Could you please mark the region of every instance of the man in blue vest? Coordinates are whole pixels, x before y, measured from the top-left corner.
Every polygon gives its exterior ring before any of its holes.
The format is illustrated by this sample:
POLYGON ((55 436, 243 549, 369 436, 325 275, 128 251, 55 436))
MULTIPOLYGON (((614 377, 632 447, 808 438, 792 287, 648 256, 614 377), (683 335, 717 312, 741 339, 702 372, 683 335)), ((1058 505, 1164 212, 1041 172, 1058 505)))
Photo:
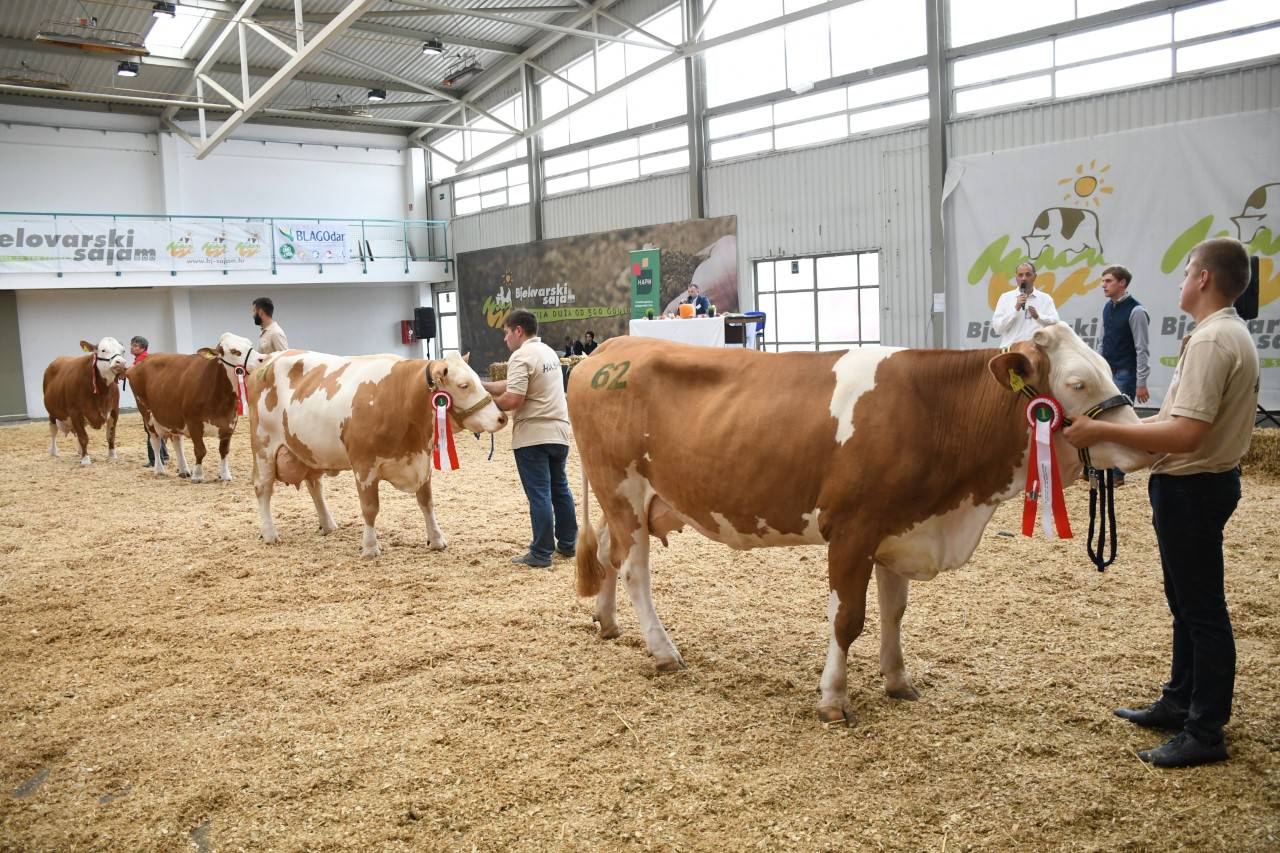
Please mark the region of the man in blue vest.
MULTIPOLYGON (((1137 403, 1146 403, 1149 398, 1148 388, 1149 316, 1145 309, 1128 291, 1132 278, 1131 272, 1123 266, 1115 265, 1105 269, 1101 279, 1103 291, 1108 300, 1103 309, 1100 351, 1112 370, 1114 379, 1119 389, 1137 403)), ((1124 473, 1118 469, 1113 469, 1115 485, 1123 485, 1124 473)))

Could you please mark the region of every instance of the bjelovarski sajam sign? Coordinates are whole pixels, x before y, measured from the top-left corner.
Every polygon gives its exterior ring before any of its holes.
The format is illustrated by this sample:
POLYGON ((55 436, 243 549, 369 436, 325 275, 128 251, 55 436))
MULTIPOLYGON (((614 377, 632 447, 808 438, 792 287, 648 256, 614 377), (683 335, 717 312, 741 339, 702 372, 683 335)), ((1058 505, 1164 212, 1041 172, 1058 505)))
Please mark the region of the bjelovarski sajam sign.
POLYGON ((472 352, 472 363, 482 366, 509 358, 502 338, 505 317, 517 307, 531 311, 537 319, 544 342, 561 350, 565 336, 580 340, 589 329, 599 341, 626 333, 631 313, 630 254, 633 249, 660 249, 663 274, 660 305, 665 305, 695 280, 721 313, 738 310, 736 243, 736 216, 631 228, 463 253, 457 255, 461 348, 472 352))
POLYGON ((267 270, 271 268, 270 250, 262 248, 268 224, 254 221, 194 220, 155 220, 124 218, 29 215, 17 218, 0 218, 0 273, 60 272, 134 272, 214 269, 267 270))
POLYGON ((1053 295, 1060 314, 1087 342, 1096 345, 1104 302, 1100 281, 1103 270, 1114 263, 1128 267, 1135 277, 1129 290, 1150 315, 1150 389, 1153 405, 1162 401, 1176 365, 1182 339, 1195 325, 1178 307, 1179 289, 1190 250, 1203 239, 1226 236, 1241 240, 1260 261, 1260 316, 1248 324, 1262 360, 1262 398, 1268 408, 1280 407, 1280 159, 1280 111, 1264 111, 954 159, 948 169, 947 230, 948 337, 954 346, 999 347, 1001 339, 990 330, 990 319, 999 296, 1014 286, 1016 266, 1031 260, 1039 270, 1036 287, 1053 295))

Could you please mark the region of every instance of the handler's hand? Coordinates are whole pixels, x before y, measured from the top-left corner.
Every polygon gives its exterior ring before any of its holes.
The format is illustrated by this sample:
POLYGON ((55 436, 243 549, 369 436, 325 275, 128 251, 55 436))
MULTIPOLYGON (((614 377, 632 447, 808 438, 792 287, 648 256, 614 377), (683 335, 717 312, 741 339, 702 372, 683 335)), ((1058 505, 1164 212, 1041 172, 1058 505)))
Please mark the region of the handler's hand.
POLYGON ((1136 400, 1140 403, 1146 403, 1149 399, 1149 392, 1146 386, 1140 386, 1136 388, 1136 400))
POLYGON ((1078 449, 1087 448, 1101 440, 1102 427, 1098 422, 1086 415, 1082 414, 1063 430, 1063 436, 1070 444, 1078 449))
POLYGON ((1037 309, 1031 306, 1027 308, 1027 312, 1030 317, 1034 319, 1039 319, 1039 315, 1037 309))

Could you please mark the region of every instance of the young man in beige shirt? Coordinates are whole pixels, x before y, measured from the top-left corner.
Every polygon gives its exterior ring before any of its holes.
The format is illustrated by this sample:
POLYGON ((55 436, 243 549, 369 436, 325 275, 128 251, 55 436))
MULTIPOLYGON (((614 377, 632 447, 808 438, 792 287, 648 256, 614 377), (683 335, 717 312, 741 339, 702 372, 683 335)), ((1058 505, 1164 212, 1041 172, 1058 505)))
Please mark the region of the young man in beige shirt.
POLYGON ((282 352, 289 348, 287 338, 283 329, 273 318, 274 306, 272 299, 265 297, 254 299, 252 304, 254 324, 261 326, 258 350, 263 354, 282 352))
POLYGON ((513 412, 512 444, 521 481, 529 502, 533 538, 527 553, 511 559, 515 564, 538 568, 550 568, 553 549, 565 557, 574 557, 578 529, 574 502, 564 471, 572 438, 559 356, 537 336, 537 320, 530 311, 516 309, 504 321, 504 341, 511 353, 505 380, 482 383, 500 409, 513 412))
POLYGON ((1228 754, 1222 730, 1230 717, 1237 654, 1224 594, 1223 531, 1240 498, 1240 459, 1248 448, 1255 420, 1260 368, 1257 351, 1245 325, 1233 306, 1250 281, 1249 258, 1241 242, 1218 238, 1201 243, 1191 252, 1180 294, 1180 308, 1195 319, 1195 329, 1184 341, 1173 380, 1158 414, 1138 425, 1111 424, 1082 417, 1064 432, 1068 441, 1081 449, 1105 440, 1164 455, 1153 466, 1148 488, 1163 570, 1165 593, 1173 619, 1172 671, 1159 699, 1143 709, 1117 709, 1115 714, 1145 728, 1174 730, 1177 734, 1159 747, 1138 753, 1141 759, 1160 767, 1185 767, 1225 760, 1228 754))

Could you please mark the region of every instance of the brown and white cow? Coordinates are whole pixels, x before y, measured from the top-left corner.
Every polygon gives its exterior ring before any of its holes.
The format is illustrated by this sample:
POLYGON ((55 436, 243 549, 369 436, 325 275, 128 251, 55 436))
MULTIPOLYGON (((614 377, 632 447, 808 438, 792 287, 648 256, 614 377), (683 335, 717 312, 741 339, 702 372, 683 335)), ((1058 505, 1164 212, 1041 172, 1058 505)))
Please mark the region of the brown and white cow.
POLYGON ((48 416, 51 441, 49 454, 58 457, 57 437, 60 430, 64 434, 75 433, 79 447, 81 465, 91 465, 86 424, 98 430, 105 425, 110 459, 117 459, 115 440, 119 409, 119 383, 126 370, 123 346, 114 337, 103 337, 97 346, 82 340, 79 345, 88 355, 60 357, 53 360, 46 369, 43 379, 43 399, 48 416))
MULTIPOLYGON (((583 523, 577 548, 578 594, 596 596, 595 615, 605 639, 619 636, 614 592, 620 567, 647 644, 662 671, 684 666, 653 606, 650 583, 650 535, 662 541, 685 525, 734 548, 827 544, 831 639, 817 707, 823 721, 849 719, 845 667, 849 646, 863 629, 867 587, 874 567, 881 615, 880 665, 891 697, 917 698, 905 669, 899 633, 911 579, 925 580, 968 561, 998 504, 1023 492, 1029 440, 1025 397, 1010 390, 1009 369, 1043 393, 1053 393, 1070 417, 1119 394, 1106 363, 1062 323, 1037 331, 1033 340, 1015 345, 1010 352, 866 348, 840 352, 766 354, 753 351, 693 347, 642 338, 615 338, 598 347, 587 370, 574 370, 568 385, 568 404, 585 476, 605 516, 598 531, 583 523)), ((1093 465, 1131 470, 1148 465, 1152 457, 1111 444, 1091 448, 1093 465)), ((1081 471, 1076 452, 1055 433, 1061 475, 1070 483, 1081 471)), ((1103 419, 1136 423, 1131 406, 1107 410, 1103 419)))
POLYGON ((127 374, 154 451, 154 471, 159 475, 165 470, 160 450, 161 442, 172 439, 180 477, 190 477, 193 483, 204 482, 203 460, 206 454, 204 435, 206 428, 216 431, 219 441, 219 480, 232 481, 228 457, 230 442, 238 421, 239 378, 256 369, 263 359, 248 339, 228 332, 223 334, 214 348, 202 348, 195 354, 154 354, 130 368, 127 374), (184 436, 191 439, 195 457, 194 471, 188 471, 182 440, 184 436))
POLYGON ((465 358, 454 355, 438 360, 407 360, 395 355, 348 357, 293 350, 275 355, 249 381, 251 440, 254 456, 254 481, 265 542, 274 544, 279 539, 269 505, 276 480, 295 486, 305 482, 316 506, 322 534, 338 529, 324 500, 321 476, 352 469, 364 519, 361 555, 374 558, 381 552, 374 526, 379 507, 378 486, 384 479, 403 491, 415 493, 425 519, 428 542, 433 549, 444 549, 448 544, 434 517, 431 487, 433 436, 432 396, 442 390, 452 397, 450 427, 475 432, 497 432, 507 423, 507 416, 498 409, 465 358))

